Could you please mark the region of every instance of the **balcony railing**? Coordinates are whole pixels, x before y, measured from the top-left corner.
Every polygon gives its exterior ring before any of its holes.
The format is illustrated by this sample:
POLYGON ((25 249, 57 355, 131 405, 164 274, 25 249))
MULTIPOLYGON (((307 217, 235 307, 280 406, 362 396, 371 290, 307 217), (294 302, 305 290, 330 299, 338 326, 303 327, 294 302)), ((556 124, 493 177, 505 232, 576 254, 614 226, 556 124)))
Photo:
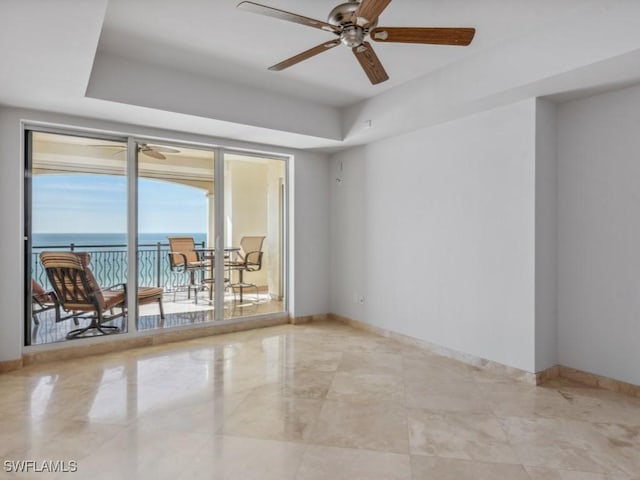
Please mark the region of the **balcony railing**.
MULTIPOLYGON (((126 245, 122 244, 106 245, 79 245, 72 243, 65 245, 37 245, 32 247, 31 265, 32 269, 32 277, 47 290, 51 288, 45 271, 39 259, 40 252, 52 250, 59 251, 79 251, 91 253, 91 269, 99 284, 105 287, 127 282, 128 262, 126 245)), ((158 242, 153 244, 139 244, 137 252, 138 262, 138 285, 143 286, 155 286, 170 290, 172 283, 168 253, 170 248, 168 244, 158 242)), ((195 245, 205 247, 204 241, 195 245)))

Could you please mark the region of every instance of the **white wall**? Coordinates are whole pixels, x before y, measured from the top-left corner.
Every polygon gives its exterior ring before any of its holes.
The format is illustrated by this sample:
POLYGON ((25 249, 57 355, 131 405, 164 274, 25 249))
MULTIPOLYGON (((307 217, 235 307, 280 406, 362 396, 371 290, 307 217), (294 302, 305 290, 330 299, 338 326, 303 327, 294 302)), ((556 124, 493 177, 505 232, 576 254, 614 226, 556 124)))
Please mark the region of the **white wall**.
POLYGON ((295 248, 294 256, 295 291, 292 296, 295 303, 290 309, 293 316, 302 316, 327 313, 329 309, 329 260, 336 248, 329 249, 329 194, 328 186, 330 170, 328 161, 319 161, 318 158, 327 159, 323 156, 306 154, 296 156, 292 180, 294 201, 290 203, 289 215, 295 218, 295 224, 289 236, 294 236, 295 244, 289 244, 289 248, 295 248))
POLYGON ((24 330, 23 275, 24 254, 23 249, 23 221, 22 217, 23 193, 23 167, 21 151, 22 145, 19 123, 14 115, 8 115, 5 110, 0 109, 0 203, 2 228, 0 228, 0 251, 5 252, 0 263, 0 349, 0 361, 17 359, 21 357, 24 330))
POLYGON ((558 109, 558 137, 559 225, 558 240, 559 264, 558 268, 559 314, 559 361, 564 365, 640 385, 640 86, 562 104, 558 109))
POLYGON ((557 353, 557 160, 556 156, 557 138, 556 105, 546 100, 537 99, 536 104, 536 129, 535 133, 536 159, 535 187, 536 191, 535 218, 535 363, 537 373, 558 364, 557 353))
POLYGON ((24 265, 23 238, 23 171, 20 120, 26 119, 32 122, 39 122, 114 132, 124 132, 136 135, 253 149, 269 153, 290 154, 296 156, 293 163, 290 188, 295 197, 295 208, 291 208, 290 217, 292 221, 290 238, 298 248, 292 249, 292 276, 289 280, 291 314, 302 316, 328 312, 329 303, 328 288, 328 192, 327 188, 329 164, 325 155, 255 144, 251 144, 223 139, 83 118, 34 111, 0 108, 0 202, 2 226, 0 230, 0 247, 4 253, 0 265, 0 305, 2 309, 0 320, 0 361, 19 359, 22 353, 24 321, 23 288, 22 282, 24 265))
POLYGON ((334 313, 470 354, 532 372, 535 368, 534 333, 535 203, 535 100, 528 100, 470 117, 333 155, 331 179, 331 308, 334 313))
MULTIPOLYGON (((637 57, 630 57, 613 66, 609 65, 603 69, 600 63, 625 56, 637 51, 640 43, 640 31, 637 20, 640 16, 640 2, 633 0, 582 0, 578 5, 564 1, 553 2, 554 13, 550 15, 536 28, 522 29, 507 42, 496 42, 489 48, 477 48, 478 43, 472 45, 473 52, 460 61, 454 61, 423 76, 343 109, 343 120, 346 138, 362 142, 374 138, 389 137, 414 129, 421 128, 529 98, 617 83, 626 78, 637 79, 637 57), (364 130, 363 126, 367 120, 373 120, 373 128, 364 130), (630 65, 633 72, 626 73, 630 65)), ((507 2, 511 8, 530 3, 543 8, 543 2, 507 2)), ((485 34, 479 26, 478 37, 485 34)), ((474 5, 480 2, 467 2, 474 5)))
MULTIPOLYGON (((267 253, 269 243, 275 241, 267 236, 268 220, 269 215, 277 215, 277 211, 271 212, 267 209, 268 203, 268 166, 266 162, 262 163, 242 160, 230 160, 225 163, 225 188, 231 188, 229 203, 225 197, 225 228, 231 229, 224 234, 231 240, 226 244, 233 245, 240 245, 240 241, 243 236, 266 236, 263 252, 267 253)), ((267 286, 267 280, 266 257, 264 263, 264 268, 256 272, 245 272, 244 280, 260 286, 267 286)), ((234 273, 234 281, 238 281, 237 274, 234 273)))

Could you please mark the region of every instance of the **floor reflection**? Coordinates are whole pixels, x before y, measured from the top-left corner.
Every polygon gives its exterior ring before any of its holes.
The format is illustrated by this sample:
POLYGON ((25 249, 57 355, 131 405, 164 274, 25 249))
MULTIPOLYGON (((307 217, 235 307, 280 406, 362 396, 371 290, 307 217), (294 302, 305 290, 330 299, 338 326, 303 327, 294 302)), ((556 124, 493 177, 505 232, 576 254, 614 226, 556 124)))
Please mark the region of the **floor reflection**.
POLYGON ((507 478, 511 480, 576 479, 636 480, 640 464, 640 399, 557 379, 540 388, 446 358, 334 322, 295 326, 287 325, 201 338, 66 361, 38 364, 0 376, 0 459, 77 460, 82 478, 190 479, 233 478, 270 480, 351 479, 381 480, 507 478))

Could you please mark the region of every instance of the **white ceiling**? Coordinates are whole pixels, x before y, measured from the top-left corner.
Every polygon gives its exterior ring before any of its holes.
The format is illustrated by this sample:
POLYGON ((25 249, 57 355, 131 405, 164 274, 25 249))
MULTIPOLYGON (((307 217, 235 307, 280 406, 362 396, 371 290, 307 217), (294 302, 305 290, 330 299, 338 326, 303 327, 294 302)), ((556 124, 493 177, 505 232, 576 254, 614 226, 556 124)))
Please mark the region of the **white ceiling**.
MULTIPOLYGON (((471 47, 457 47, 373 43, 391 79, 372 87, 348 48, 341 46, 281 72, 269 72, 266 67, 333 37, 330 33, 235 9, 236 0, 2 0, 0 10, 0 104, 92 117, 120 122, 296 148, 335 149, 368 142, 524 98, 545 95, 557 100, 575 98, 577 92, 592 92, 640 81, 639 0, 394 0, 380 17, 381 26, 473 26, 478 30, 471 47)), ((268 5, 324 20, 336 2, 325 0, 267 0, 268 5)))
MULTIPOLYGON (((111 0, 108 6, 99 47, 101 51, 235 82, 253 87, 306 99, 333 106, 346 106, 386 91, 407 81, 427 74, 474 53, 540 28, 556 18, 565 16, 584 4, 584 0, 394 0, 381 15, 379 24, 386 26, 476 27, 477 35, 470 47, 373 43, 391 79, 377 86, 371 85, 349 49, 341 46, 281 72, 268 72, 267 67, 334 37, 331 33, 236 9, 237 0, 111 0)), ((341 0, 260 0, 264 4, 325 21, 329 12, 341 0)))

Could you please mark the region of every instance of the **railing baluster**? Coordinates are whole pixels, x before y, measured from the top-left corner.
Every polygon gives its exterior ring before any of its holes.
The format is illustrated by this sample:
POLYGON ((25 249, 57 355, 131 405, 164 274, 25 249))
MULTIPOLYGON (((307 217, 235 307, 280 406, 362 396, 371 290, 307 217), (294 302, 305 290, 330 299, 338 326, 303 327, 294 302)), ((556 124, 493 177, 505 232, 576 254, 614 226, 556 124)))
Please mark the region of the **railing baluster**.
POLYGON ((156 282, 156 286, 159 287, 161 286, 161 242, 157 242, 156 247, 156 265, 157 273, 156 282))
MULTIPOLYGON (((126 282, 128 263, 127 253, 124 249, 126 245, 117 244, 111 245, 86 245, 72 243, 65 245, 51 245, 33 246, 32 251, 32 277, 47 290, 51 288, 45 271, 39 260, 39 253, 46 250, 71 251, 87 251, 91 256, 91 268, 99 283, 105 288, 112 285, 126 282)), ((167 254, 169 245, 158 242, 154 244, 140 244, 138 252, 138 262, 139 268, 138 281, 140 285, 151 285, 155 284, 159 287, 166 288, 170 286, 169 264, 167 254)), ((202 246, 206 242, 197 242, 202 246)))

